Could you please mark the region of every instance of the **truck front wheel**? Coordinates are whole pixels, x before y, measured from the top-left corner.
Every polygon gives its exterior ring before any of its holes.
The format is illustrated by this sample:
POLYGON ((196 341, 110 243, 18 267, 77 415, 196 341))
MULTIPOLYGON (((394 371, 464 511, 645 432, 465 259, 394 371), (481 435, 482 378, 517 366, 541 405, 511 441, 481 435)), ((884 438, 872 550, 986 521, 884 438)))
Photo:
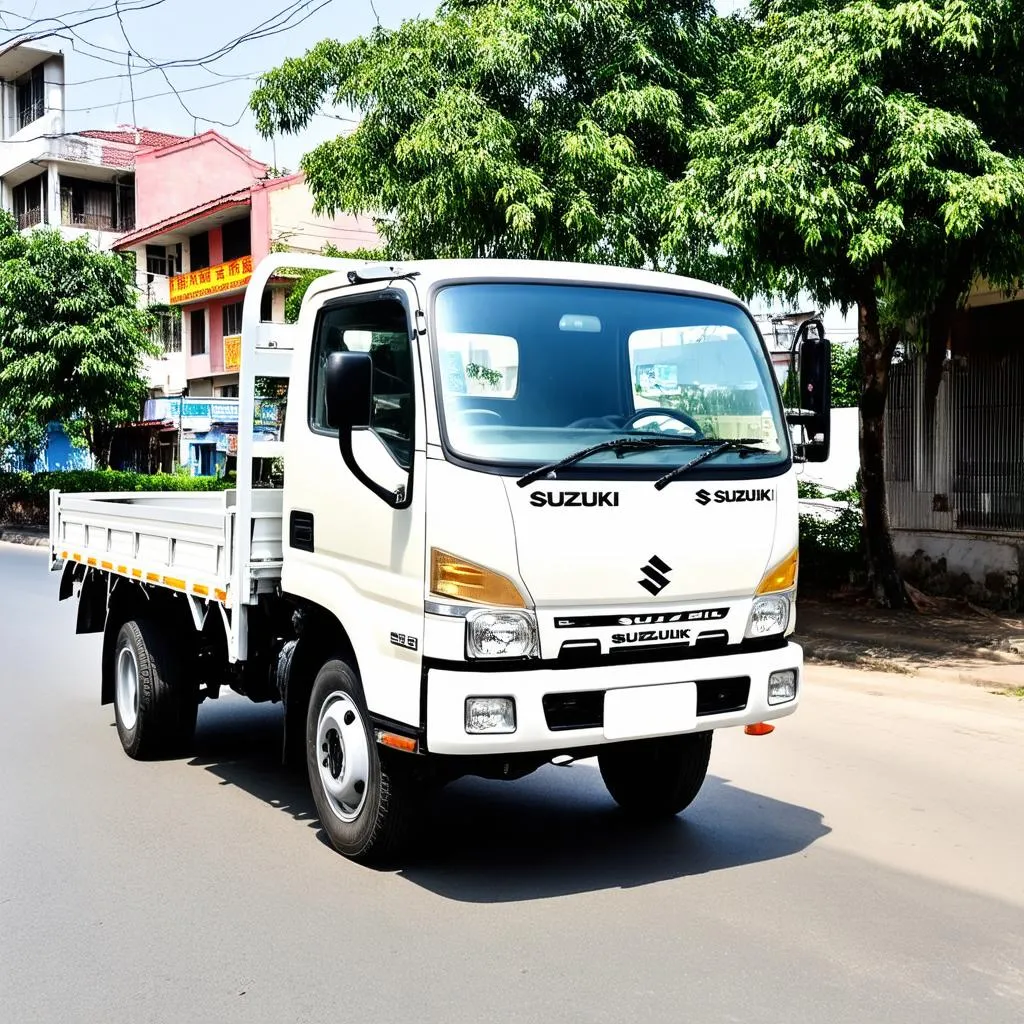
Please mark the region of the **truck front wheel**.
POLYGON ((314 681, 307 715, 306 736, 307 763, 311 787, 322 826, 335 849, 354 860, 377 861, 396 855, 407 838, 417 806, 418 790, 406 755, 381 750, 373 738, 358 676, 347 662, 337 657, 325 663, 314 681))
POLYGON ((190 743, 195 731, 198 703, 197 686, 187 678, 182 659, 157 622, 142 619, 127 621, 119 630, 114 653, 114 698, 116 727, 124 750, 133 759, 147 759, 177 753, 190 743))
POLYGON ((626 811, 639 817, 654 818, 674 816, 688 806, 697 795, 705 779, 708 767, 713 735, 711 730, 684 735, 635 741, 617 746, 599 754, 598 759, 602 777, 611 796, 626 811))

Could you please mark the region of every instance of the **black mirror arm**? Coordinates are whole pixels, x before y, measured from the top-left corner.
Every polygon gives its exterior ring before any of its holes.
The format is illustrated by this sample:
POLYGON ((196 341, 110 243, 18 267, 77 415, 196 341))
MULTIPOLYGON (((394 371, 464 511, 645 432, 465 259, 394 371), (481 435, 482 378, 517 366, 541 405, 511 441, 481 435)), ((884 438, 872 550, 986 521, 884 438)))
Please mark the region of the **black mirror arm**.
POLYGON ((343 462, 356 479, 379 498, 395 510, 402 510, 410 507, 412 500, 412 468, 410 464, 408 484, 391 491, 376 482, 362 470, 355 458, 352 443, 352 430, 344 428, 339 429, 338 443, 343 462))

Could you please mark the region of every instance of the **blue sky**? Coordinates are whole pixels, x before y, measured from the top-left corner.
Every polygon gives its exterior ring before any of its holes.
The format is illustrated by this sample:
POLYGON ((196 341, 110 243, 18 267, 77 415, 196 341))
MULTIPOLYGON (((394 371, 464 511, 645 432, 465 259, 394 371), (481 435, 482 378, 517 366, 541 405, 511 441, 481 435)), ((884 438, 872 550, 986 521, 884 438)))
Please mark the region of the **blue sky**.
MULTIPOLYGON (((298 56, 324 38, 352 39, 369 31, 378 18, 390 28, 409 18, 432 15, 438 0, 250 0, 244 3, 204 0, 119 0, 126 32, 135 51, 154 62, 182 61, 207 55, 293 4, 297 9, 293 20, 307 19, 276 36, 245 42, 206 69, 201 67, 167 68, 171 87, 160 73, 133 60, 134 122, 143 127, 187 135, 213 127, 250 150, 259 159, 295 171, 302 154, 347 127, 345 122, 321 113, 302 135, 277 138, 273 144, 259 135, 246 105, 257 75, 281 63, 287 57, 298 56)), ((69 24, 94 17, 98 19, 73 30, 82 39, 50 38, 43 44, 65 52, 67 130, 113 127, 133 123, 131 88, 127 72, 127 46, 110 0, 16 0, 0 13, 0 45, 18 36, 26 27, 35 32, 55 26, 43 20, 57 17, 69 24)), ((717 0, 720 12, 736 8, 739 0, 717 0)))
MULTIPOLYGON (((252 151, 257 158, 274 163, 274 146, 257 133, 251 113, 244 111, 256 76, 291 56, 298 56, 324 38, 352 39, 369 31, 375 23, 374 6, 383 24, 394 27, 404 19, 433 14, 435 0, 372 0, 331 0, 308 0, 296 0, 295 21, 310 13, 308 20, 276 36, 244 43, 206 69, 201 67, 169 68, 167 73, 180 98, 176 97, 160 72, 134 63, 135 120, 140 126, 185 135, 213 127, 252 151), (203 119, 232 123, 241 117, 236 126, 226 127, 203 119), (217 76, 246 76, 232 80, 217 76)), ((129 11, 155 0, 121 0, 125 29, 135 51, 157 63, 201 57, 217 49, 286 8, 291 0, 250 0, 246 3, 228 3, 205 0, 161 0, 147 10, 129 11)), ((67 130, 106 128, 132 123, 132 103, 126 61, 126 44, 116 17, 108 16, 73 30, 87 42, 53 37, 40 44, 65 52, 67 130)), ((31 18, 33 32, 54 26, 39 22, 49 16, 75 23, 95 15, 112 14, 114 0, 14 0, 0 16, 0 43, 15 38, 31 18)), ((321 114, 304 134, 276 139, 277 165, 295 170, 302 154, 347 127, 343 122, 321 114)))

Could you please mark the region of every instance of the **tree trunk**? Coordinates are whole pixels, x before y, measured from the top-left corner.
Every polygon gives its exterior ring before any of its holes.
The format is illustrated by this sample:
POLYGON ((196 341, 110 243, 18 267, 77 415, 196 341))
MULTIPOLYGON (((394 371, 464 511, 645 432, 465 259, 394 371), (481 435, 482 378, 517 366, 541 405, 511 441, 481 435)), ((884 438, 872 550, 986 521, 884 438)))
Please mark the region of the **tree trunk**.
POLYGON ((858 303, 859 357, 861 376, 859 447, 862 479, 861 486, 868 578, 873 594, 882 606, 895 609, 907 607, 909 602, 897 565, 890 532, 884 472, 884 416, 888 390, 890 364, 896 342, 895 333, 883 335, 879 321, 877 300, 873 292, 858 303))

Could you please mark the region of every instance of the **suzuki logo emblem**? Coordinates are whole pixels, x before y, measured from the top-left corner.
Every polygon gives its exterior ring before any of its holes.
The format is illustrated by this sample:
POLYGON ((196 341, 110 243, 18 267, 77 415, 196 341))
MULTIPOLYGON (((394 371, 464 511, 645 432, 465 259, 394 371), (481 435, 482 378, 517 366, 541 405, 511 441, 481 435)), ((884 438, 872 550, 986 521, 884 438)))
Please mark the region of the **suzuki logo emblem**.
POLYGON ((703 506, 711 502, 712 497, 709 491, 703 488, 702 488, 696 492, 696 501, 703 506))
POLYGON ((648 564, 642 567, 642 571, 647 578, 638 581, 639 585, 649 592, 653 596, 657 596, 668 586, 669 582, 666 574, 672 571, 670 567, 656 555, 650 558, 648 564))

